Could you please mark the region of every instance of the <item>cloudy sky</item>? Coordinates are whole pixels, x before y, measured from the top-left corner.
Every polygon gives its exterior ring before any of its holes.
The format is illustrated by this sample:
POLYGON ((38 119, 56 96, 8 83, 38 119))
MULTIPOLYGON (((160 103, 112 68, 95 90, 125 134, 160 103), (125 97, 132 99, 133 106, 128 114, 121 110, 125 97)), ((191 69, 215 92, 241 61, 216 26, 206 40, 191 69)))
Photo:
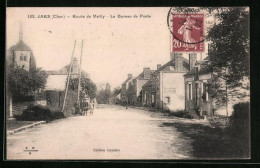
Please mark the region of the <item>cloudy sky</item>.
POLYGON ((126 78, 128 73, 132 73, 135 76, 142 72, 143 67, 149 67, 154 70, 157 64, 163 64, 170 60, 170 33, 167 26, 167 15, 169 8, 164 8, 7 8, 7 30, 6 34, 7 42, 7 49, 18 42, 19 36, 20 22, 23 26, 23 39, 31 48, 36 58, 37 66, 47 70, 57 70, 68 64, 71 58, 74 41, 77 40, 75 52, 75 57, 79 58, 81 41, 83 38, 84 42, 82 69, 90 73, 91 78, 95 83, 106 82, 110 83, 114 87, 119 86, 126 78), (50 15, 51 18, 27 18, 29 14, 38 17, 38 15, 50 15), (130 16, 137 15, 139 18, 118 18, 118 15, 125 16, 130 16), (93 18, 93 15, 104 15, 105 19, 99 18, 93 18), (52 18, 52 15, 66 16, 64 18, 52 18), (85 18, 73 18, 73 14, 79 16, 84 15, 85 18), (151 16, 146 18, 140 18, 140 15, 151 16), (86 18, 88 14, 92 18, 86 18), (112 19, 110 15, 116 16, 112 19))

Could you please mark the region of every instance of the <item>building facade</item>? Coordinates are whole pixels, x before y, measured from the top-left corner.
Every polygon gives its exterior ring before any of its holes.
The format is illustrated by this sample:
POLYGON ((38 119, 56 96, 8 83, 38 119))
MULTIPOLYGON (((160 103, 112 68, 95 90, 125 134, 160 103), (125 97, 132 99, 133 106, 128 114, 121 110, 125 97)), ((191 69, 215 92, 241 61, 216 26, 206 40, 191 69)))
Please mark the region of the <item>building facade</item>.
POLYGON ((139 74, 136 78, 133 78, 130 82, 129 80, 128 88, 126 90, 126 96, 128 100, 128 103, 132 105, 141 105, 142 103, 142 86, 151 78, 151 74, 155 71, 150 69, 149 67, 145 67, 144 69, 143 67, 143 72, 139 74))
MULTIPOLYGON (((207 67, 210 62, 207 56, 204 60, 197 60, 191 70, 187 72, 184 76, 185 84, 185 110, 190 111, 196 112, 199 116, 211 116, 215 115, 228 116, 232 115, 233 109, 233 105, 240 102, 249 102, 249 96, 241 97, 237 97, 240 93, 249 95, 248 90, 244 89, 241 87, 237 87, 233 89, 228 89, 224 80, 220 80, 219 84, 226 92, 226 97, 227 101, 223 104, 217 103, 215 99, 210 95, 209 91, 209 87, 212 82, 213 78, 213 73, 208 70, 207 67)), ((244 87, 250 82, 245 80, 244 87)))
POLYGON ((150 80, 143 85, 142 90, 142 100, 143 106, 158 108, 165 110, 172 110, 172 111, 186 108, 185 107, 184 82, 183 76, 189 69, 189 61, 183 57, 181 53, 175 53, 173 58, 168 62, 162 66, 158 67, 156 71, 152 73, 150 80))
POLYGON ((28 71, 32 68, 36 68, 36 61, 32 50, 23 40, 23 33, 22 28, 20 28, 19 37, 19 41, 13 46, 12 46, 7 50, 6 54, 6 62, 7 66, 18 67, 22 68, 28 71))
MULTIPOLYGON (((49 75, 68 75, 69 70, 70 68, 70 64, 67 65, 58 70, 55 70, 47 71, 48 76, 49 75)), ((71 77, 78 77, 79 75, 79 70, 80 68, 77 58, 74 57, 73 60, 71 70, 71 77)), ((83 77, 90 78, 90 77, 89 73, 85 72, 86 71, 81 71, 81 77, 83 77)))
POLYGON ((185 85, 185 109, 188 111, 193 111, 197 112, 198 115, 203 116, 201 115, 206 115, 210 116, 214 115, 213 110, 213 100, 209 95, 208 90, 208 86, 210 83, 212 79, 212 73, 208 72, 206 68, 209 62, 208 57, 205 58, 205 59, 198 61, 195 62, 194 66, 192 66, 190 71, 189 71, 184 75, 185 85))
MULTIPOLYGON (((129 96, 129 87, 130 89, 133 85, 133 81, 131 80, 135 78, 131 75, 133 74, 128 74, 127 78, 123 83, 121 86, 121 100, 123 104, 129 104, 131 99, 131 97, 130 97, 129 96)), ((131 93, 130 95, 131 96, 131 93)))

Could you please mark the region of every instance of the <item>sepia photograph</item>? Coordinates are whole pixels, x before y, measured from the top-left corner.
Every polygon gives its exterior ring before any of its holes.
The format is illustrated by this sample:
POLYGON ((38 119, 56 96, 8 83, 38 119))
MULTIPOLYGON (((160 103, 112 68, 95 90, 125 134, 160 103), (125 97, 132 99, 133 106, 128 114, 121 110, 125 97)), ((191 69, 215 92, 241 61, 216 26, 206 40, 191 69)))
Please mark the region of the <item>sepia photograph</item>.
POLYGON ((6 7, 6 13, 5 100, 6 160, 148 160, 240 160, 251 159, 250 96, 250 7, 170 7, 6 7))

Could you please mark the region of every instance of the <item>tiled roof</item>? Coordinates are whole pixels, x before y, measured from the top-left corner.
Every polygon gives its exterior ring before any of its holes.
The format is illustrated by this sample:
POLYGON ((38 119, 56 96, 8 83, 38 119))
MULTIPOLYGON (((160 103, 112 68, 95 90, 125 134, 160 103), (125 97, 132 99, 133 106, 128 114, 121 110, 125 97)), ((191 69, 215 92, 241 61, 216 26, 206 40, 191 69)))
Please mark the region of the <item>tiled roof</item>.
MULTIPOLYGON (((197 60, 195 64, 200 64, 201 66, 199 72, 196 73, 198 74, 204 74, 209 73, 208 68, 207 70, 207 66, 209 62, 208 57, 207 57, 202 60, 197 60)), ((196 67, 194 67, 189 71, 183 76, 191 75, 194 75, 196 71, 196 67)))
POLYGON ((9 50, 24 51, 32 51, 30 47, 26 44, 25 43, 25 42, 21 40, 17 42, 17 44, 9 48, 9 50))
MULTIPOLYGON (((144 80, 144 72, 140 73, 136 78, 136 79, 143 80, 144 80)), ((156 71, 154 70, 150 70, 151 74, 156 71)))
MULTIPOLYGON (((175 66, 175 61, 173 60, 175 59, 171 60, 162 66, 157 70, 153 73, 158 73, 159 72, 168 66, 175 66)), ((183 67, 187 69, 189 69, 189 60, 183 57, 182 56, 183 60, 183 67)))
POLYGON ((133 78, 129 78, 124 81, 123 84, 125 84, 130 80, 134 78, 132 77, 133 78))
POLYGON ((141 87, 145 87, 151 83, 151 79, 150 79, 141 87))

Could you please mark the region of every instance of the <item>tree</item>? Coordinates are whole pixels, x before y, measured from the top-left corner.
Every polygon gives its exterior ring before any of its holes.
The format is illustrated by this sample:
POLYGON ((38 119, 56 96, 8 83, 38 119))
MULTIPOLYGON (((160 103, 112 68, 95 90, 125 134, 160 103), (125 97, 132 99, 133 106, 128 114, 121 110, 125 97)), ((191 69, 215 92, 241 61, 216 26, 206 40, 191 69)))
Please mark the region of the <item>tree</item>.
POLYGON ((110 88, 105 88, 107 89, 103 89, 99 91, 97 95, 97 99, 98 103, 103 103, 108 104, 110 100, 110 98, 111 98, 113 93, 111 92, 110 88))
POLYGON ((47 75, 46 71, 42 70, 41 68, 31 69, 29 70, 31 71, 27 71, 20 67, 8 67, 7 70, 7 77, 8 91, 12 94, 14 98, 18 98, 34 95, 37 90, 40 89, 44 89, 47 81, 47 75))
POLYGON ((239 96, 246 96, 246 94, 236 91, 237 86, 238 87, 249 90, 249 85, 244 85, 244 81, 249 78, 249 13, 247 9, 242 7, 236 8, 227 8, 223 10, 216 14, 217 23, 210 29, 208 34, 206 38, 211 42, 209 56, 210 63, 208 67, 209 71, 213 72, 213 79, 210 88, 211 96, 217 99, 218 102, 222 103, 228 101, 228 94, 239 96))
MULTIPOLYGON (((96 84, 90 79, 83 76, 81 79, 81 91, 82 93, 87 95, 92 99, 96 97, 97 93, 96 93, 97 91, 96 84)), ((78 90, 78 83, 79 79, 77 78, 73 78, 71 77, 69 85, 69 89, 74 90, 74 91, 78 90)))

